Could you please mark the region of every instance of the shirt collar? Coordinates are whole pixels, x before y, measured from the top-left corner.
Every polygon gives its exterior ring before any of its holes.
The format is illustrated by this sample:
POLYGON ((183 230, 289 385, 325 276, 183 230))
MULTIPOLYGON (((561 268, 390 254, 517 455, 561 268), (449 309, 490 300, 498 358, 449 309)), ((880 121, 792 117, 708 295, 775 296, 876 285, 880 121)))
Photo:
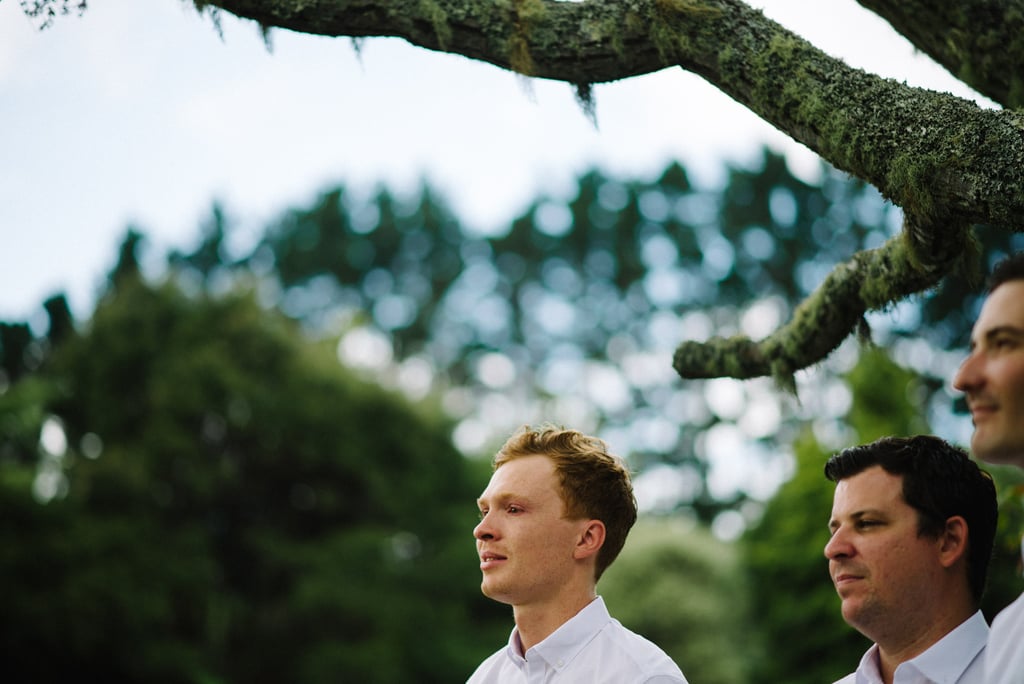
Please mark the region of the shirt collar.
POLYGON ((879 648, 877 644, 873 644, 863 656, 856 671, 856 684, 883 684, 880 673, 879 652, 879 648))
POLYGON ((602 598, 598 596, 575 615, 542 641, 534 646, 526 652, 526 658, 520 657, 522 646, 517 627, 512 630, 508 646, 508 655, 521 669, 527 660, 538 658, 543 659, 552 668, 560 670, 570 664, 579 652, 612 620, 602 598))
MULTIPOLYGON (((981 611, 978 611, 918 656, 902 663, 896 669, 895 682, 900 682, 905 670, 917 671, 928 680, 937 684, 952 684, 958 681, 968 667, 985 647, 989 629, 981 611)), ((881 684, 878 647, 875 643, 864 655, 858 668, 856 680, 857 684, 881 684)))
POLYGON ((968 667, 985 647, 988 635, 988 626, 980 610, 918 656, 900 665, 897 670, 910 665, 935 684, 951 684, 957 682, 968 667))

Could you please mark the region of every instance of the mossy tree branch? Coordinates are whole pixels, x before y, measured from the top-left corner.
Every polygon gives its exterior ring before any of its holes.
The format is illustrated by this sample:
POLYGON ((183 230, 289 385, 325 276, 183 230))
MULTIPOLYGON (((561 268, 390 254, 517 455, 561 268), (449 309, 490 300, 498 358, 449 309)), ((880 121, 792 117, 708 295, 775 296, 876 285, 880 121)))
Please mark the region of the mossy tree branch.
POLYGON ((881 310, 904 298, 935 286, 965 253, 965 247, 970 246, 968 224, 922 225, 908 216, 902 233, 879 248, 860 252, 847 262, 837 265, 818 289, 799 306, 788 323, 764 339, 756 342, 746 337, 714 338, 706 342, 686 342, 677 347, 672 365, 681 377, 690 379, 719 377, 748 378, 771 375, 784 388, 795 390, 794 373, 825 358, 855 329, 867 334, 864 316, 868 311, 881 310))
MULTIPOLYGON (((294 3, 283 0, 224 0, 219 6, 262 23, 303 31, 353 35, 399 35, 423 47, 452 51, 535 76, 580 84, 610 81, 677 65, 699 75, 837 167, 867 181, 906 212, 905 232, 882 248, 862 253, 836 268, 816 292, 798 307, 791 321, 760 343, 741 338, 684 343, 675 353, 674 368, 683 378, 772 375, 788 386, 795 371, 821 361, 863 322, 865 312, 882 308, 936 285, 958 256, 969 252, 969 224, 983 222, 1016 230, 1024 229, 1024 134, 1021 117, 1014 112, 985 110, 961 98, 911 87, 848 67, 738 0, 666 0, 565 3, 538 0, 511 2, 346 2, 294 3)), ((987 6, 987 1, 929 4, 926 16, 924 3, 866 2, 862 3, 878 12, 955 73, 975 75, 970 83, 998 101, 1012 102, 1013 82, 999 83, 994 73, 1010 80, 1019 72, 1012 61, 993 64, 992 38, 941 44, 945 33, 933 29, 948 20, 959 37, 987 6), (931 18, 932 33, 921 31, 911 16, 931 18)), ((984 29, 994 31, 1013 22, 990 22, 984 29)))
POLYGON ((957 0, 858 0, 859 4, 888 21, 895 30, 957 78, 991 100, 1009 108, 1020 108, 1024 103, 1024 3, 1020 0, 975 0, 964 2, 957 0))
MULTIPOLYGON (((262 26, 330 36, 396 36, 425 48, 460 54, 534 77, 565 81, 587 94, 591 85, 678 66, 698 75, 835 166, 872 184, 908 216, 902 235, 879 250, 864 252, 842 265, 797 310, 793 320, 761 343, 738 340, 680 347, 674 366, 685 377, 774 375, 781 379, 822 359, 863 320, 864 311, 881 308, 935 285, 970 241, 969 226, 978 222, 1015 231, 1024 230, 1024 116, 1011 109, 989 110, 955 96, 912 87, 847 66, 739 0, 590 0, 583 2, 535 0, 192 0, 199 9, 216 8, 256 21, 262 26)), ((954 74, 997 102, 1011 108, 1023 100, 1024 0, 860 0, 954 74)))
POLYGON ((212 4, 265 25, 327 35, 398 36, 423 47, 461 54, 532 76, 581 84, 612 81, 677 65, 702 77, 840 169, 874 184, 884 196, 910 212, 950 213, 958 219, 1024 229, 1024 120, 1015 112, 984 110, 961 98, 912 87, 857 70, 828 55, 739 0, 595 0, 575 4, 545 0, 486 1, 472 0, 219 0, 212 4))

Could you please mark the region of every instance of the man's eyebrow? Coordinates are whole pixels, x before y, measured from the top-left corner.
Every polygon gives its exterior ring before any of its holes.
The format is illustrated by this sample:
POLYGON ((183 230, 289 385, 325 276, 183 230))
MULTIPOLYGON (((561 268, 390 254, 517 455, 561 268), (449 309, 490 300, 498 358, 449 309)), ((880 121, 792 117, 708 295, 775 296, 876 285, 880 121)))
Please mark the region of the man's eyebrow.
POLYGON ((1008 324, 998 325, 984 331, 981 335, 977 335, 972 331, 969 343, 970 350, 976 349, 980 338, 989 343, 995 338, 1001 335, 1008 335, 1015 338, 1020 338, 1024 337, 1024 328, 1008 324))
POLYGON ((839 518, 845 517, 855 521, 861 520, 866 517, 875 517, 882 518, 886 517, 886 513, 879 509, 868 508, 866 509, 859 510, 845 516, 831 517, 828 524, 830 529, 831 529, 839 525, 839 518))
POLYGON ((499 505, 512 498, 516 498, 514 494, 506 492, 499 492, 489 496, 485 494, 477 498, 477 505, 482 508, 486 502, 491 502, 499 505))
POLYGON ((1024 329, 1010 324, 1003 325, 997 326, 986 331, 984 336, 986 339, 990 339, 1000 335, 1006 334, 1017 337, 1024 337, 1024 329))

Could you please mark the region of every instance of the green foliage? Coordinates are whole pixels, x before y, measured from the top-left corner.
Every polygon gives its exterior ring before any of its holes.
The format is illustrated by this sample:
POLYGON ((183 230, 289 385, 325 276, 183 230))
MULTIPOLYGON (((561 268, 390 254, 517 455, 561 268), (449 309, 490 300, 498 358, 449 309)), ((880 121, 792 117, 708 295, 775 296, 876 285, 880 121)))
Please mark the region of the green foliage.
POLYGON ((748 681, 749 651, 736 645, 749 643, 750 618, 746 583, 740 567, 737 548, 716 539, 700 526, 677 519, 641 518, 630 535, 622 553, 602 577, 599 587, 612 615, 629 628, 659 645, 680 667, 689 681, 707 684, 741 684, 748 681))
POLYGON ((0 393, 0 467, 16 464, 34 468, 37 460, 37 446, 41 428, 47 416, 45 408, 57 390, 52 383, 35 376, 28 376, 19 383, 17 392, 0 393))
MULTIPOLYGON (((675 346, 704 327, 739 331, 744 303, 759 299, 783 320, 835 262, 892 234, 891 210, 872 189, 825 168, 820 186, 795 179, 780 156, 767 152, 759 169, 730 169, 727 185, 719 189, 694 188, 682 166, 673 163, 652 181, 619 180, 595 171, 580 177, 575 195, 567 200, 541 197, 512 223, 506 234, 483 237, 469 234, 427 187, 415 198, 396 198, 384 189, 368 201, 359 201, 341 188, 328 189, 311 207, 288 210, 268 228, 260 246, 236 263, 276 275, 282 289, 281 308, 314 329, 323 329, 339 319, 369 324, 389 336, 398 362, 414 357, 430 360, 440 389, 446 383, 472 393, 471 409, 454 417, 493 427, 497 421, 481 412, 495 398, 524 397, 524 407, 503 414, 559 415, 567 402, 579 402, 602 431, 628 431, 633 458, 641 465, 662 461, 704 472, 699 435, 721 420, 707 405, 699 385, 679 386, 667 358, 659 378, 637 371, 650 359, 667 357, 675 346), (492 388, 481 375, 480 362, 495 353, 514 367, 514 386, 492 388), (591 374, 604 374, 621 385, 628 398, 613 401, 596 393, 586 382, 591 374), (664 405, 694 405, 686 421, 666 420, 664 405), (652 435, 676 431, 678 439, 654 439, 652 435)), ((707 521, 743 498, 718 501, 705 488, 680 504, 707 521)), ((182 257, 182 264, 200 263, 210 250, 208 236, 195 255, 182 257)))
POLYGON ((760 649, 751 683, 817 684, 834 681, 854 669, 869 642, 844 622, 840 614, 839 603, 829 578, 823 549, 828 537, 827 522, 832 503, 832 487, 823 476, 822 467, 828 454, 807 431, 794 445, 795 475, 766 506, 761 521, 742 539, 746 568, 750 574, 760 649))
POLYGON ((26 366, 32 363, 29 354, 33 338, 30 328, 27 323, 0 323, 0 357, 3 363, 0 369, 0 381, 4 384, 15 380, 27 371, 26 366))
MULTIPOLYGON (((841 619, 839 602, 828 576, 823 550, 828 538, 827 523, 832 504, 833 485, 824 478, 822 468, 831 451, 822 445, 808 428, 794 443, 795 474, 766 506, 761 520, 742 540, 756 593, 755 606, 765 650, 762 663, 755 669, 754 683, 785 681, 795 684, 832 681, 853 670, 869 643, 841 619)), ((915 375, 893 364, 883 351, 875 349, 862 354, 859 362, 846 377, 853 398, 846 423, 851 430, 850 443, 863 443, 884 435, 907 435, 922 431, 916 403, 912 403, 915 375)))
POLYGON ((1024 591, 1024 582, 1022 578, 1021 537, 1024 532, 1024 472, 1014 466, 996 466, 987 464, 982 467, 992 474, 995 481, 999 506, 999 519, 985 593, 982 598, 982 609, 989 621, 1024 591))
MULTIPOLYGON (((367 325, 387 336, 398 365, 410 359, 429 364, 435 393, 454 387, 461 397, 445 403, 455 420, 485 426, 493 443, 513 428, 508 416, 558 416, 570 405, 601 432, 626 434, 635 464, 664 462, 704 476, 708 464, 701 435, 736 416, 717 415, 700 383, 679 384, 667 356, 685 339, 699 339, 709 331, 750 334, 741 308, 752 302, 781 324, 793 315, 795 306, 819 285, 834 264, 893 238, 902 216, 869 186, 823 166, 820 182, 796 179, 780 156, 766 151, 759 166, 731 169, 722 188, 693 187, 683 166, 672 164, 650 181, 616 179, 595 171, 583 175, 570 199, 540 197, 500 235, 482 236, 470 233, 427 186, 413 197, 397 197, 384 189, 364 201, 341 187, 326 190, 312 205, 283 211, 251 254, 234 257, 223 250, 231 226, 222 207, 216 206, 194 253, 174 255, 174 263, 208 284, 232 272, 243 278, 255 275, 279 287, 275 304, 310 329, 322 332, 367 325), (480 368, 494 355, 512 367, 510 386, 491 386, 480 368), (622 389, 620 399, 594 389, 589 377, 604 377, 622 389), (683 420, 671 420, 665 406, 688 406, 683 420), (659 376, 644 370, 654 359, 665 359, 659 376), (520 401, 495 413, 488 406, 520 401)), ((905 333, 943 348, 966 339, 977 299, 965 295, 965 282, 954 280, 891 316, 872 319, 877 343, 893 347, 905 333)), ((720 498, 701 486, 679 505, 706 521, 744 501, 743 492, 720 498)), ((948 375, 932 364, 927 377, 911 389, 923 415, 951 401, 943 387, 948 375)), ((785 451, 799 421, 778 396, 780 425, 750 438, 785 451)), ((1022 238, 995 234, 985 258, 990 260, 1022 238)), ((880 410, 877 430, 888 424, 890 413, 880 410)), ((852 416, 862 431, 870 421, 852 416)))
POLYGON ((171 285, 153 287, 132 276, 127 258, 118 270, 121 275, 80 334, 65 340, 37 374, 0 394, 6 422, 0 443, 0 464, 0 586, 6 602, 0 620, 0 649, 6 654, 5 675, 17 681, 54 681, 65 678, 155 682, 278 681, 460 682, 507 635, 506 611, 481 596, 469 529, 481 474, 454 449, 446 435, 450 427, 437 416, 349 376, 328 347, 307 341, 291 322, 261 308, 246 294, 188 297, 171 285), (25 455, 39 448, 27 439, 46 421, 60 425, 70 448, 51 454, 44 445, 37 464, 25 455), (45 465, 64 486, 35 491, 47 504, 32 497, 45 465))
POLYGON ((885 351, 877 348, 868 348, 862 353, 858 364, 846 374, 845 379, 854 398, 844 422, 856 437, 856 443, 867 443, 885 436, 906 436, 930 432, 928 426, 921 414, 920 407, 924 403, 926 388, 917 374, 894 363, 885 351))

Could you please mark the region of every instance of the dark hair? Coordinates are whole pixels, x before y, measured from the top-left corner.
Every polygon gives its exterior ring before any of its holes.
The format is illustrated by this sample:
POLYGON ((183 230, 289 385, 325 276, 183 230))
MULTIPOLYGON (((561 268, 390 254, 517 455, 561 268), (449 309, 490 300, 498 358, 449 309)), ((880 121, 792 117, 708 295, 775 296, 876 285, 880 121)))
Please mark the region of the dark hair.
POLYGON ((830 458, 824 468, 825 476, 835 483, 878 465, 890 474, 901 476, 903 480, 902 494, 905 502, 918 511, 918 534, 936 537, 942 532, 948 519, 953 516, 962 516, 967 523, 968 533, 967 571, 970 588, 975 601, 979 601, 983 593, 997 525, 998 509, 995 488, 991 476, 970 459, 966 451, 934 436, 921 435, 910 437, 885 437, 871 443, 848 448, 830 458))
POLYGON ((1004 258, 994 266, 987 283, 987 289, 990 293, 1000 285, 1010 281, 1020 280, 1024 280, 1024 252, 1016 252, 1004 258))
POLYGON ((494 458, 493 463, 495 469, 513 459, 533 455, 543 455, 553 461, 558 478, 567 517, 571 519, 597 519, 604 523, 606 531, 604 543, 598 552, 596 567, 596 579, 600 578, 604 571, 620 553, 629 531, 637 519, 637 505, 628 471, 622 459, 610 453, 604 441, 577 431, 545 426, 535 429, 524 426, 505 443, 494 458))

